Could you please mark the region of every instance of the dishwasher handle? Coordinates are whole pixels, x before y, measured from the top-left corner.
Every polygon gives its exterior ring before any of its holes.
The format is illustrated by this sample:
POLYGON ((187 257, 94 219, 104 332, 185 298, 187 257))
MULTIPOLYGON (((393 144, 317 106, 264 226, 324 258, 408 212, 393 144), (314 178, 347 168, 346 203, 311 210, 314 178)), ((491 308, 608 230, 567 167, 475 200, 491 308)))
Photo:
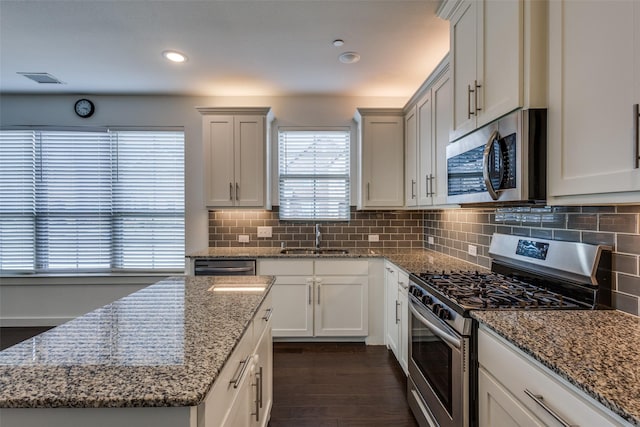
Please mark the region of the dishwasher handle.
POLYGON ((232 275, 256 275, 256 260, 219 260, 203 259, 201 260, 196 260, 194 266, 194 274, 198 276, 215 275, 221 275, 225 276, 232 275))

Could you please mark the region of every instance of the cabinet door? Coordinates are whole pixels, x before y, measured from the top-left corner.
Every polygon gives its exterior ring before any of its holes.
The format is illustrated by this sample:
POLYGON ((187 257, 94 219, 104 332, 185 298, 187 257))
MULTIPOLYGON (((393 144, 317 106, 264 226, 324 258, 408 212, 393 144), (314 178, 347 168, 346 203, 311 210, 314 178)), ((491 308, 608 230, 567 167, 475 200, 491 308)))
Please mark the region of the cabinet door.
POLYGON ((432 93, 431 90, 418 102, 417 108, 418 124, 418 138, 419 168, 418 190, 419 196, 418 204, 421 206, 428 206, 432 204, 433 176, 433 172, 432 168, 433 162, 433 152, 432 148, 433 140, 433 112, 432 93))
POLYGON ((206 116, 203 121, 203 136, 205 155, 205 170, 206 179, 205 190, 205 201, 207 206, 215 206, 226 207, 234 205, 235 180, 234 175, 234 116, 221 116, 206 116))
POLYGON ((260 207, 264 205, 265 179, 265 172, 265 120, 264 116, 236 116, 234 125, 235 145, 235 190, 236 206, 245 207, 260 207))
POLYGON ((404 179, 403 116, 396 116, 364 117, 362 133, 362 166, 363 170, 362 195, 362 207, 402 207, 404 203, 404 179))
MULTIPOLYGON (((622 201, 620 193, 640 190, 640 172, 635 163, 637 141, 634 141, 634 129, 633 105, 640 103, 640 34, 640 3, 636 1, 584 2, 558 0, 549 3, 549 115, 548 119, 549 139, 549 176, 548 193, 552 196, 586 195, 600 193, 600 199, 591 199, 592 202, 622 201)), ((624 201, 639 201, 636 194, 634 199, 624 201)))
POLYGON ((478 399, 479 421, 479 427, 530 427, 537 426, 541 427, 545 425, 526 409, 501 385, 482 368, 479 368, 478 376, 479 385, 478 383, 479 393, 478 399))
POLYGON ((408 296, 409 277, 406 273, 401 271, 398 276, 398 308, 399 328, 398 351, 400 364, 407 376, 408 374, 408 333, 409 319, 408 296))
POLYGON ((322 276, 316 278, 315 331, 315 336, 366 336, 368 332, 368 276, 322 276))
POLYGON ((450 24, 451 66, 453 81, 453 118, 451 140, 455 139, 475 129, 476 124, 475 111, 472 115, 474 93, 469 93, 476 88, 469 88, 476 80, 476 70, 478 45, 483 41, 477 37, 478 11, 481 6, 479 1, 465 0, 459 7, 450 24))
POLYGON ((253 358, 249 358, 249 364, 245 374, 238 385, 237 390, 237 394, 230 408, 225 419, 221 425, 223 427, 254 427, 255 414, 255 390, 256 382, 255 367, 253 358))
POLYGON ((477 39, 481 42, 478 47, 476 70, 476 79, 480 86, 475 94, 477 98, 477 120, 476 127, 480 127, 521 106, 522 102, 523 83, 522 79, 523 69, 523 0, 510 1, 498 0, 486 0, 479 2, 478 17, 478 34, 477 39))
POLYGON ((417 132, 418 128, 416 106, 405 114, 405 203, 406 207, 415 207, 418 203, 418 172, 417 168, 418 162, 418 137, 417 132))
POLYGON ((433 165, 432 170, 433 177, 430 183, 430 191, 434 193, 432 199, 433 205, 443 205, 447 203, 447 173, 446 148, 449 142, 449 136, 451 129, 451 80, 449 71, 436 82, 432 88, 433 131, 432 152, 433 165))
POLYGON ((273 346, 272 339, 271 324, 269 323, 263 333, 256 350, 256 367, 257 365, 256 373, 258 376, 257 389, 258 402, 257 406, 259 415, 256 420, 256 425, 260 427, 266 427, 268 423, 272 406, 273 386, 273 346))
POLYGON ((274 337, 306 337, 313 336, 313 278, 306 276, 278 276, 271 292, 273 300, 273 308, 272 325, 274 337))
POLYGON ((396 267, 392 264, 386 262, 385 269, 385 339, 387 347, 392 350, 397 359, 400 360, 399 349, 399 322, 398 279, 398 272, 396 267))

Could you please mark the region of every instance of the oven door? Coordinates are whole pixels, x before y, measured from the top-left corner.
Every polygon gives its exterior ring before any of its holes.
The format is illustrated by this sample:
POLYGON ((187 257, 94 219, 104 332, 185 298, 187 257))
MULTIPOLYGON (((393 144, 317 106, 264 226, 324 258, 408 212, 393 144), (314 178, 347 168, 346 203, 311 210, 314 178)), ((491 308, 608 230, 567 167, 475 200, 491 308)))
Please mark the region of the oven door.
POLYGON ((410 405, 414 408, 428 408, 427 413, 415 414, 418 419, 422 418, 421 425, 437 425, 441 427, 456 426, 469 426, 469 420, 468 338, 461 336, 413 298, 410 302, 409 352, 409 376, 423 401, 417 405, 410 405))

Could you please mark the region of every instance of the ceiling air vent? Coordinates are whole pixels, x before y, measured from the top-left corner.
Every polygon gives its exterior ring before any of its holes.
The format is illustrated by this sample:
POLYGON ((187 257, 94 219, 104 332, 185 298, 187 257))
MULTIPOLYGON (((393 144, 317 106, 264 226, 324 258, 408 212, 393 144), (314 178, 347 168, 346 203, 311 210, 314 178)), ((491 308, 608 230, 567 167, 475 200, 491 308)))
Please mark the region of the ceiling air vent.
POLYGON ((64 83, 51 74, 42 72, 38 73, 34 72, 19 72, 17 73, 40 84, 64 84, 64 83))

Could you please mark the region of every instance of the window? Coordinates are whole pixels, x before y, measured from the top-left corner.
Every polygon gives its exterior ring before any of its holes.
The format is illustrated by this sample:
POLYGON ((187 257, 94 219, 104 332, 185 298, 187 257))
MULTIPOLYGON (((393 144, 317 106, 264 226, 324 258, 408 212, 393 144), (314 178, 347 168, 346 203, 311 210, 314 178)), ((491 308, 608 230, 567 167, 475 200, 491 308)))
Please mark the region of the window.
POLYGON ((183 269, 184 264, 184 136, 182 131, 20 131, 0 131, 0 263, 2 272, 84 272, 128 270, 183 269))
POLYGON ((320 131, 306 130, 279 130, 279 185, 280 219, 287 220, 349 220, 350 211, 350 130, 324 130, 320 131))

